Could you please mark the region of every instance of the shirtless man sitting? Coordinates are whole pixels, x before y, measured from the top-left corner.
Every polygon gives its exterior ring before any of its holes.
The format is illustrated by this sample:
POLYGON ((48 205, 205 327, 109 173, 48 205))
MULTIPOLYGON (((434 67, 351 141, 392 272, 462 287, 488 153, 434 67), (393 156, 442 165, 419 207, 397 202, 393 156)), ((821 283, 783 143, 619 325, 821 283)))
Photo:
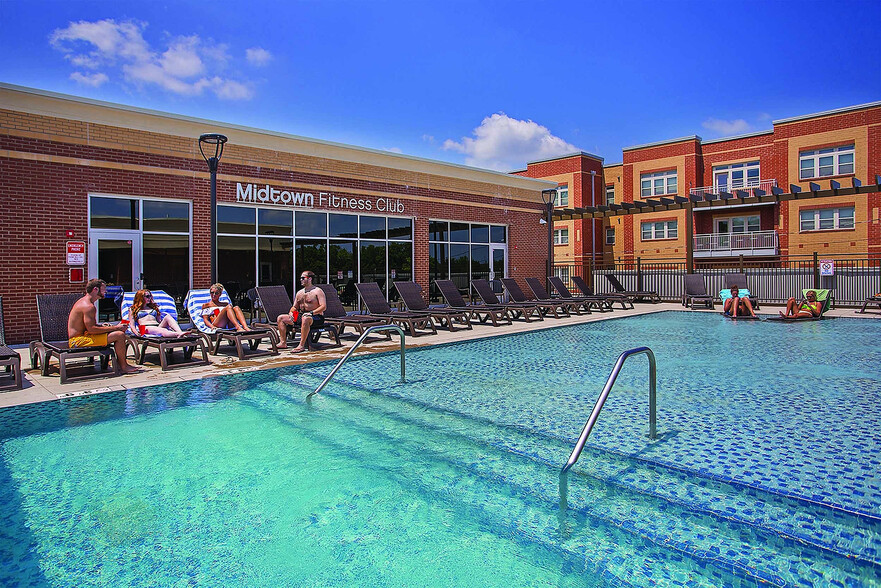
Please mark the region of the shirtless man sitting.
POLYGON ((784 318, 789 318, 802 317, 807 318, 811 317, 815 318, 820 316, 822 308, 822 304, 817 300, 817 296, 815 290, 809 290, 806 294, 806 300, 800 303, 794 298, 788 298, 786 312, 780 311, 780 316, 784 318))
POLYGON ((125 374, 134 373, 142 371, 126 362, 126 341, 125 332, 128 325, 120 323, 114 326, 98 324, 96 302, 106 296, 106 283, 99 279, 91 279, 86 286, 86 294, 75 303, 69 315, 68 325, 69 347, 74 348, 113 345, 120 370, 125 374))
POLYGON ((239 307, 223 302, 220 298, 224 290, 223 284, 215 283, 209 289, 211 299, 202 306, 203 311, 202 316, 203 320, 208 327, 215 328, 233 328, 237 331, 250 331, 242 311, 239 307))
POLYGON ((301 274, 300 280, 304 287, 296 293, 295 300, 288 314, 278 315, 277 324, 280 340, 279 348, 286 348, 287 326, 300 326, 300 341, 298 346, 292 349, 291 353, 300 353, 307 350, 309 334, 312 328, 321 328, 324 324, 324 313, 326 309, 326 299, 323 290, 312 283, 316 275, 310 271, 306 271, 301 274))

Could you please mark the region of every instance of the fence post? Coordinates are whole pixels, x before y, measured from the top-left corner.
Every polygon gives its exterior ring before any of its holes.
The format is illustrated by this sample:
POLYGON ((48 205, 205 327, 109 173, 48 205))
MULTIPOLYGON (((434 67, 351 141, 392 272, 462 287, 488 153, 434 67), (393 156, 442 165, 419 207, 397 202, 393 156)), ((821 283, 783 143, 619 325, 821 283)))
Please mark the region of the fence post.
POLYGON ((815 250, 813 253, 813 289, 820 289, 820 273, 818 261, 818 254, 815 250))
POLYGON ((743 274, 745 273, 744 268, 744 258, 742 254, 740 254, 739 257, 739 267, 740 271, 739 273, 743 274))
POLYGON ((637 285, 636 289, 642 292, 643 288, 643 282, 641 270, 641 257, 637 257, 637 285))

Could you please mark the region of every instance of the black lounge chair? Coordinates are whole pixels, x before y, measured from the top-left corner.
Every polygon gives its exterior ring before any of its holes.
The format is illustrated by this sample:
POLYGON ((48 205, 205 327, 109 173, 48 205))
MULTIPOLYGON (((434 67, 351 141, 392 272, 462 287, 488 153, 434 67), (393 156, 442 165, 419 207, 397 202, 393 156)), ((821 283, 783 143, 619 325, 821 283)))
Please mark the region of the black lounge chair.
MULTIPOLYGON (((345 329, 350 326, 361 336, 367 328, 390 324, 388 319, 365 314, 348 314, 345 309, 335 287, 331 284, 318 284, 317 286, 324 291, 327 308, 324 314, 326 325, 332 325, 337 328, 339 336, 343 336, 345 329)), ((391 331, 382 331, 387 340, 391 339, 391 331)))
POLYGON ((501 303, 496 296, 489 282, 485 279, 476 279, 471 282, 472 286, 486 305, 491 307, 500 308, 504 308, 509 314, 510 318, 515 319, 521 318, 526 322, 531 322, 533 316, 538 320, 543 321, 544 317, 538 305, 530 303, 519 303, 515 302, 501 303))
POLYGON ((539 308, 544 315, 553 314, 554 318, 561 318, 560 311, 566 316, 571 316, 565 305, 554 301, 529 299, 520 288, 515 279, 511 278, 504 278, 501 280, 509 295, 515 302, 533 304, 539 308))
POLYGON ((512 321, 509 313, 504 306, 476 305, 468 305, 464 299, 453 281, 449 280, 436 280, 435 283, 448 304, 450 308, 461 310, 469 314, 469 320, 477 319, 480 323, 484 324, 491 320, 493 326, 500 326, 500 320, 512 325, 512 321))
POLYGON ((620 303, 623 309, 628 309, 628 304, 630 309, 634 309, 633 301, 631 297, 616 293, 612 293, 594 294, 592 288, 588 286, 581 276, 571 276, 572 281, 585 297, 599 297, 609 302, 610 306, 616 302, 620 303))
MULTIPOLYGON (((269 329, 277 334, 277 317, 289 313, 293 305, 285 287, 280 285, 264 286, 255 288, 257 299, 266 316, 266 323, 254 323, 255 327, 269 329)), ((328 338, 332 340, 337 348, 341 345, 336 325, 328 323, 325 315, 325 323, 323 327, 310 329, 309 338, 305 346, 315 349, 321 349, 319 340, 322 333, 327 333, 328 338)), ((286 333, 293 338, 300 330, 300 326, 290 325, 286 333)))
MULTIPOLYGON (((210 300, 210 294, 208 289, 197 289, 188 291, 185 301, 186 308, 195 331, 205 334, 210 342, 214 343, 211 353, 215 356, 219 351, 221 343, 226 341, 234 345, 239 359, 268 355, 278 355, 277 343, 278 339, 277 333, 273 329, 267 328, 260 328, 241 332, 230 329, 218 329, 210 327, 203 320, 203 305, 210 300), (267 350, 260 350, 259 345, 264 339, 268 340, 271 348, 267 350), (249 353, 243 346, 244 341, 248 341, 249 353)), ((221 295, 220 300, 228 304, 232 303, 226 290, 221 295)))
POLYGON ((741 274, 724 274, 724 289, 729 289, 736 286, 743 288, 749 289, 750 293, 749 300, 754 310, 759 310, 759 305, 758 298, 750 287, 747 282, 747 278, 745 274, 739 273, 741 274))
POLYGON ((390 324, 394 324, 408 330, 411 336, 415 337, 421 334, 420 329, 430 331, 432 335, 437 333, 433 320, 429 315, 404 311, 393 311, 387 302, 378 283, 372 282, 356 283, 357 289, 368 310, 371 315, 389 320, 390 324))
POLYGON ((49 376, 51 357, 57 357, 59 364, 61 383, 111 375, 117 375, 121 373, 113 345, 71 348, 68 344, 68 335, 67 328, 70 312, 75 304, 83 295, 72 293, 53 295, 36 295, 37 307, 42 340, 30 342, 29 349, 32 369, 40 368, 43 376, 49 376), (89 362, 85 366, 80 363, 69 366, 68 362, 77 359, 85 359, 89 362), (70 368, 83 368, 85 373, 69 374, 70 368), (99 356, 100 371, 94 372, 94 359, 99 356))
POLYGON ((14 350, 6 346, 5 337, 5 329, 3 321, 3 315, 2 296, 0 296, 0 366, 5 366, 6 373, 11 373, 13 383, 3 387, 12 390, 17 390, 22 388, 22 377, 19 354, 14 350))
POLYGON ((586 301, 577 301, 573 299, 559 298, 554 299, 549 294, 539 279, 530 277, 525 279, 535 298, 540 301, 561 304, 566 312, 570 314, 573 312, 579 316, 583 310, 586 314, 590 314, 590 304, 586 301))
MULTIPOLYGON (((135 359, 140 366, 144 363, 147 349, 154 348, 158 351, 162 372, 170 369, 210 364, 206 344, 210 344, 205 335, 189 331, 178 337, 161 337, 146 335, 140 335, 132 330, 134 324, 130 322, 130 327, 126 334, 128 342, 135 350, 135 359), (174 349, 182 349, 184 362, 174 364, 174 349), (194 353, 197 349, 201 350, 202 359, 193 359, 194 353)), ((159 306, 162 313, 171 315, 177 321, 177 308, 174 299, 163 290, 151 289, 153 299, 159 306)), ((134 298, 135 292, 128 292, 123 294, 120 304, 120 315, 123 320, 131 320, 130 311, 134 298)))
POLYGON ((714 297, 707 292, 705 283, 704 276, 697 274, 686 274, 684 284, 685 291, 682 296, 682 306, 694 308, 695 304, 702 304, 709 308, 714 308, 714 297))
POLYGON ((594 309, 601 312, 612 311, 613 307, 612 302, 605 297, 601 296, 573 296, 571 292, 560 277, 554 276, 549 276, 548 280, 552 286, 558 293, 561 299, 574 301, 583 304, 588 312, 594 309))
POLYGON ((877 293, 877 294, 869 296, 866 298, 861 307, 860 310, 854 312, 862 314, 866 312, 866 309, 869 304, 876 304, 881 310, 881 293, 877 293))
POLYGON ((472 329, 469 314, 465 311, 448 307, 429 307, 423 298, 421 287, 414 281, 395 281, 394 285, 407 308, 411 312, 430 315, 436 322, 438 327, 443 327, 452 332, 456 330, 454 322, 460 324, 463 328, 472 329))
POLYGON ((629 297, 634 301, 647 299, 653 303, 660 303, 661 301, 659 294, 655 291, 641 290, 626 290, 617 277, 613 274, 605 274, 605 276, 614 289, 616 293, 629 297))

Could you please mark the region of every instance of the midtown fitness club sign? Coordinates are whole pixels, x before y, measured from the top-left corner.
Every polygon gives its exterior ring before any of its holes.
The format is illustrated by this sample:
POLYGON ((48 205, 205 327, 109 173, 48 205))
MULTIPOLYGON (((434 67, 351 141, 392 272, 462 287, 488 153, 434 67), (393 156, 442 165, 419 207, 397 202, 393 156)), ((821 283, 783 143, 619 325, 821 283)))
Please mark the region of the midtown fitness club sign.
POLYGON ((316 195, 309 192, 299 192, 274 188, 269 185, 260 186, 256 184, 248 184, 236 183, 236 202, 259 204, 272 204, 308 208, 322 208, 341 209, 357 211, 372 211, 388 213, 403 213, 405 209, 402 200, 380 197, 375 199, 346 197, 327 192, 320 192, 316 195))

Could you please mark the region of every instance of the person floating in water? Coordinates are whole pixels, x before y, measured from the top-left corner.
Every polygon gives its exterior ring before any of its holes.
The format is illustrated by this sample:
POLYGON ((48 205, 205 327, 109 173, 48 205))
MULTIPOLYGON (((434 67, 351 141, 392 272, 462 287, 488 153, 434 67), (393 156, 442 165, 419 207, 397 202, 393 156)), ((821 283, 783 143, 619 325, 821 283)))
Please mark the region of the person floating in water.
POLYGON ((723 310, 724 314, 734 317, 747 315, 755 317, 755 313, 748 297, 739 297, 739 290, 738 286, 734 285, 730 288, 731 297, 724 301, 723 310))
POLYGON ((817 300, 817 296, 815 290, 809 290, 804 301, 799 302, 794 298, 788 298, 786 311, 780 311, 780 316, 784 318, 795 318, 799 317, 812 318, 819 317, 822 310, 822 303, 817 300))

